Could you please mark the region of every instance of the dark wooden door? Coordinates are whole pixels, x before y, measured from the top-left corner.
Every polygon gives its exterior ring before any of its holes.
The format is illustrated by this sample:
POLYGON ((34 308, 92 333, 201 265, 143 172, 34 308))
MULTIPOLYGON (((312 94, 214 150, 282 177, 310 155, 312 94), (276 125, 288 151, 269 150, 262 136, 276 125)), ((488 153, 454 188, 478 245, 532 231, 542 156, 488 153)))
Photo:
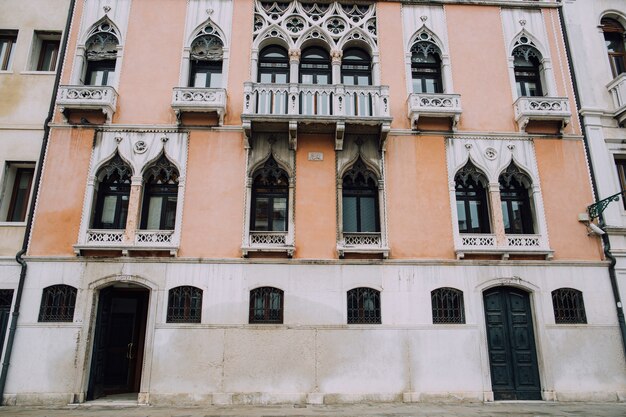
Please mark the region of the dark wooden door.
POLYGON ((538 369, 530 300, 528 293, 520 289, 509 287, 495 287, 484 292, 484 299, 489 355, 492 385, 495 400, 541 400, 541 389, 538 369))
POLYGON ((142 290, 112 289, 101 290, 95 333, 90 380, 87 399, 95 399, 104 395, 139 391, 145 332, 145 325, 147 314, 148 291, 142 290))

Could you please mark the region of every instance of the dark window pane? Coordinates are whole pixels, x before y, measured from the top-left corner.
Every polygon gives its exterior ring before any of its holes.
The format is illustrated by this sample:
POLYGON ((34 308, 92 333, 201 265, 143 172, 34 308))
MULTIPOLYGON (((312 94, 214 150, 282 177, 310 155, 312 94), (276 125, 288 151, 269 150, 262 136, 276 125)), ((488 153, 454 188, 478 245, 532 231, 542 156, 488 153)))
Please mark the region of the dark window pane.
POLYGON ((12 222, 23 222, 26 217, 28 203, 34 172, 34 168, 17 168, 15 172, 15 177, 7 217, 7 221, 12 222))
POLYGON ((173 288, 169 291, 167 321, 169 323, 201 323, 202 296, 202 290, 198 288, 190 286, 181 286, 179 287, 173 288))
POLYGON ((586 324, 587 322, 582 292, 571 288, 561 288, 552 291, 552 297, 555 319, 556 324, 586 324))
POLYGON ((54 71, 56 67, 56 63, 58 55, 60 42, 59 40, 45 40, 41 42, 41 49, 37 67, 37 71, 54 71))
POLYGON ((77 292, 76 288, 66 285, 54 285, 43 289, 39 318, 39 322, 72 322, 74 313, 77 292))

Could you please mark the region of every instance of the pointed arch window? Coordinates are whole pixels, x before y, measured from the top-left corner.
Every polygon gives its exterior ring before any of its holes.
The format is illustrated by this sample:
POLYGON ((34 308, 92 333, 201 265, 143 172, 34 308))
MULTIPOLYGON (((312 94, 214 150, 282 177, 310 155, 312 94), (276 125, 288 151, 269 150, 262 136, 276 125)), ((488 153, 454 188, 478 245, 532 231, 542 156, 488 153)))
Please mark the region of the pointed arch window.
POLYGON ((530 178, 518 169, 512 162, 507 169, 501 174, 499 179, 500 189, 500 194, 504 226, 506 234, 533 234, 534 232, 532 208, 530 196, 530 192, 532 185, 530 178))
POLYGON ((381 313, 380 292, 374 289, 365 287, 358 288, 355 288, 347 292, 347 324, 381 324, 381 313))
POLYGON ((443 287, 431 291, 431 299, 433 324, 464 324, 465 322, 463 292, 453 288, 443 287))
POLYGON ((103 167, 99 171, 97 175, 98 182, 98 186, 93 224, 93 228, 98 229, 125 229, 128 210, 132 171, 130 167, 122 160, 118 153, 103 167))
POLYGON ((258 82, 263 83, 289 83, 289 57, 286 49, 277 45, 272 45, 267 47, 266 47, 260 52, 258 68, 258 82))
POLYGON ((85 78, 85 85, 103 86, 108 85, 112 85, 115 80, 115 72, 119 40, 111 23, 107 22, 103 22, 95 29, 94 34, 90 36, 85 45, 87 62, 85 78))
POLYGON ((342 206, 343 232, 348 233, 365 233, 380 232, 378 190, 378 177, 371 171, 367 167, 360 156, 352 167, 343 175, 342 192, 342 206))
POLYGON ((287 231, 287 226, 289 183, 289 178, 287 172, 280 168, 272 155, 263 166, 253 174, 252 199, 252 208, 251 231, 287 231))
POLYGON ((147 169, 144 175, 144 194, 142 210, 142 214, 141 229, 158 230, 174 230, 175 226, 178 190, 178 183, 179 173, 175 166, 163 155, 147 169))
POLYGON ((207 88, 222 88, 223 54, 223 42, 217 35, 215 28, 211 25, 207 25, 202 31, 200 35, 195 38, 191 44, 190 53, 190 62, 191 60, 189 83, 190 87, 207 88))
POLYGON ((283 291, 277 288, 269 287, 262 287, 251 290, 250 294, 249 317, 249 323, 270 323, 279 324, 283 323, 283 303, 284 295, 283 291))
POLYGON ((43 289, 38 322, 72 322, 74 314, 77 292, 77 288, 67 285, 60 284, 47 287, 43 289))
POLYGON ((469 161, 455 176, 455 186, 458 226, 460 233, 490 233, 490 227, 489 214, 486 189, 488 182, 486 177, 469 161))
POLYGON ((622 24, 616 20, 608 17, 606 17, 601 19, 601 27, 603 31, 605 42, 613 76, 616 77, 620 74, 626 72, 626 51, 625 42, 626 32, 622 24))
POLYGON ((414 44, 411 49, 411 63, 412 85, 413 93, 419 93, 438 94, 443 93, 442 75, 441 66, 441 52, 437 46, 433 43, 428 41, 419 41, 414 44))
POLYGON ((555 323, 560 324, 586 324, 587 321, 582 292, 572 288, 559 288, 551 292, 555 319, 555 323))
POLYGON ((168 296, 167 323, 201 323, 202 298, 203 290, 192 286, 179 286, 169 290, 168 296))
POLYGON ((518 46, 514 49, 512 54, 514 61, 514 70, 517 93, 519 97, 526 96, 543 96, 543 91, 541 77, 541 63, 542 57, 538 50, 532 46, 525 44, 530 42, 527 38, 523 37, 519 41, 524 44, 518 46))

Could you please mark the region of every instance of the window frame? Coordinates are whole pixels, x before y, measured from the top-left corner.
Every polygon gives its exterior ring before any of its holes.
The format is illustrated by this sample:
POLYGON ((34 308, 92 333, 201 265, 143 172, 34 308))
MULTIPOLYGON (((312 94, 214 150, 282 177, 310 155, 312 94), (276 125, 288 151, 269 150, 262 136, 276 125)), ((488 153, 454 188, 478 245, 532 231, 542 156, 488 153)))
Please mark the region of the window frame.
POLYGON ((279 166, 272 155, 264 163, 264 164, 255 171, 252 176, 250 227, 250 232, 289 232, 289 176, 287 172, 279 166), (274 201, 279 198, 285 200, 285 207, 284 230, 274 230, 274 201), (266 216, 268 221, 267 230, 257 228, 257 206, 260 198, 267 198, 268 200, 266 216), (264 185, 258 183, 261 179, 269 177, 273 177, 279 180, 284 176, 285 184, 277 185, 276 184, 264 185))
POLYGON ((38 319, 38 322, 73 322, 77 295, 77 288, 69 285, 62 284, 58 284, 43 288, 38 319))
MULTIPOLYGON (((618 178, 619 183, 621 188, 620 191, 626 191, 626 155, 622 156, 616 156, 614 160, 616 166, 618 178)), ((626 199, 622 198, 622 204, 625 210, 626 208, 626 199)))
POLYGON ((201 323, 202 314, 203 290, 194 286, 185 285, 171 288, 168 292, 168 299, 166 323, 201 323))
POLYGON ((499 176, 499 188, 505 234, 509 235, 523 234, 530 235, 535 234, 534 213, 532 200, 530 196, 531 188, 525 185, 522 176, 530 183, 530 179, 522 173, 516 165, 512 164, 499 176), (514 230, 512 225, 515 214, 513 207, 513 202, 518 202, 523 210, 520 210, 521 218, 521 231, 514 230), (505 190, 506 182, 505 175, 510 177, 508 181, 508 189, 505 190), (509 227, 506 227, 505 218, 509 219, 509 227))
POLYGON ((369 169, 360 156, 355 163, 344 174, 342 178, 342 192, 341 196, 342 200, 342 233, 381 233, 380 216, 380 211, 378 183, 378 177, 373 171, 369 169), (375 231, 363 231, 361 207, 361 200, 367 198, 373 198, 374 202, 374 217, 375 231), (354 214, 356 218, 356 231, 352 231, 346 230, 346 222, 344 221, 346 214, 345 198, 350 197, 356 198, 356 211, 354 214), (352 176, 352 184, 347 184, 346 179, 352 176), (364 184, 356 184, 356 181, 362 178, 364 184), (373 182, 372 186, 367 184, 373 182))
POLYGON ((372 63, 372 58, 368 52, 361 48, 357 47, 351 47, 343 50, 340 73, 341 84, 349 86, 372 86, 372 75, 373 68, 372 63), (360 76, 367 76, 368 84, 360 84, 360 76), (346 84, 346 77, 355 77, 352 84, 346 84), (351 57, 350 53, 354 53, 351 57))
POLYGON ((414 43, 411 49, 411 77, 412 93, 421 94, 443 94, 442 64, 441 53, 439 49, 434 43, 426 41, 419 41, 414 43), (420 62, 416 62, 414 56, 420 53, 434 56, 435 63, 420 62), (426 91, 428 86, 425 80, 434 80, 435 91, 431 92, 426 91), (418 92, 415 88, 415 80, 419 80, 422 91, 418 92), (419 76, 421 72, 424 76, 419 76), (417 48, 421 48, 418 52, 417 48))
POLYGON ((35 164, 33 163, 28 165, 20 163, 8 163, 6 174, 14 169, 15 171, 12 177, 12 185, 6 184, 5 193, 10 187, 10 197, 5 220, 7 222, 25 222, 28 214, 28 209, 31 197, 35 172, 35 164), (22 177, 19 175, 26 172, 30 172, 31 174, 26 191, 25 197, 22 201, 22 206, 19 212, 19 220, 14 220, 13 218, 17 209, 16 206, 18 197, 17 194, 20 190, 19 186, 22 177), (10 165, 16 165, 13 169, 10 165))
POLYGON ((431 291, 431 300, 432 320, 433 324, 465 324, 466 320, 464 308, 464 302, 463 291, 450 287, 440 287, 431 291))
POLYGON ((176 226, 176 216, 178 208, 179 173, 177 168, 163 155, 147 168, 144 174, 144 179, 140 226, 140 230, 175 230, 176 226), (150 218, 150 201, 152 197, 161 197, 161 203, 159 225, 159 229, 148 229, 148 222, 150 218), (168 197, 175 197, 173 210, 168 210, 168 197), (166 223, 168 216, 173 214, 174 223, 169 227, 166 223), (160 179, 161 184, 157 183, 160 179))
POLYGON ((625 38, 626 34, 626 30, 620 21, 612 17, 603 17, 601 20, 601 28, 603 32, 604 39, 612 75, 615 78, 621 74, 626 73, 626 42, 625 38), (610 37, 614 37, 621 50, 617 52, 609 52, 607 42, 608 44, 610 37), (616 61, 621 60, 621 71, 617 68, 616 61))
POLYGON ((304 49, 302 52, 299 64, 299 84, 318 85, 332 85, 332 70, 330 53, 320 46, 312 46, 304 49), (311 75, 314 80, 310 83, 303 83, 303 75, 311 75), (320 52, 324 57, 322 58, 312 57, 308 56, 313 52, 320 52), (326 84, 318 82, 318 76, 325 76, 327 80, 326 84))
POLYGON ((17 39, 19 34, 19 30, 0 30, 0 71, 11 71, 11 67, 13 55, 13 52, 17 43, 17 39), (6 43, 6 48, 2 46, 6 43))
POLYGON ((278 288, 266 286, 267 287, 258 287, 251 290, 249 294, 249 315, 248 320, 249 324, 283 324, 284 320, 284 291, 278 288), (278 296, 278 309, 273 308, 273 302, 272 297, 275 297, 278 296), (262 302, 262 307, 258 308, 255 302, 259 299, 259 295, 262 302), (257 311, 262 310, 262 317, 258 318, 257 311))
POLYGON ((132 171, 129 165, 127 165, 117 153, 116 156, 110 160, 102 167, 101 167, 97 176, 98 180, 98 185, 95 198, 94 215, 91 223, 93 229, 110 230, 125 230, 128 217, 128 208, 130 197, 132 171), (102 217, 104 206, 104 201, 107 196, 116 196, 114 219, 112 223, 113 227, 104 227, 105 223, 102 223, 102 217), (117 175, 120 181, 124 181, 124 183, 116 183, 113 179, 109 179, 111 175, 117 175), (104 171, 108 169, 112 171, 109 173, 104 171), (118 186, 119 190, 111 189, 118 186), (125 204, 123 196, 127 197, 125 204), (121 172, 124 176, 120 176, 121 172))
POLYGON ((85 81, 85 85, 92 86, 111 86, 113 81, 116 68, 116 60, 103 60, 99 61, 89 60, 86 66, 85 81), (98 72, 102 72, 103 76, 102 77, 101 83, 92 83, 91 77, 98 72), (110 74, 113 74, 113 77, 110 77, 110 74))
POLYGON ((261 83, 280 84, 290 83, 290 67, 288 51, 280 45, 268 45, 259 52, 257 82, 261 83), (276 82, 276 75, 286 75, 286 81, 282 82, 276 82), (271 81, 263 81, 262 76, 267 74, 270 75, 271 81), (272 53, 280 53, 281 57, 272 57, 266 56, 272 53))
POLYGON ((455 196, 457 215, 457 225, 459 233, 464 234, 490 234, 492 229, 488 193, 488 188, 483 185, 480 177, 485 178, 484 174, 480 171, 472 164, 469 162, 455 174, 455 196), (475 228, 471 227, 472 219, 470 203, 473 201, 479 201, 479 207, 485 207, 477 212, 479 221, 478 230, 474 230, 475 228), (462 202, 466 221, 468 229, 462 230, 460 226, 459 207, 459 202, 462 202), (473 191, 469 187, 468 180, 475 184, 475 187, 479 187, 476 192, 476 198, 467 194, 473 191), (469 173, 465 175, 467 179, 462 179, 462 172, 467 169, 469 173), (462 184, 463 188, 459 189, 459 180, 463 180, 464 184, 462 184))
POLYGON ((381 291, 368 287, 358 287, 347 291, 347 302, 346 306, 347 310, 347 324, 382 324, 381 291), (373 297, 373 309, 369 310, 365 310, 365 297, 373 297))
POLYGON ((583 292, 573 288, 564 287, 555 289, 551 293, 551 295, 555 320, 555 324, 587 324, 587 319, 583 296, 583 292))

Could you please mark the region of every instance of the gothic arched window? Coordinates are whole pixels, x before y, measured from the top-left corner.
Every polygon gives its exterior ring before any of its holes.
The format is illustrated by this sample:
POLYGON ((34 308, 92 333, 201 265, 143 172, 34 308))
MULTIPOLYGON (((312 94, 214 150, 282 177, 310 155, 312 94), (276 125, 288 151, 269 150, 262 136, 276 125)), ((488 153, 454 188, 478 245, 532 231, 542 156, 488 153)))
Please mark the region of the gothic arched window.
POLYGON ((368 168, 360 157, 355 163, 343 176, 342 195, 342 206, 343 232, 349 233, 360 232, 369 233, 376 232, 380 232, 378 192, 378 177, 368 168))
POLYGON ((259 56, 258 71, 258 82, 263 83, 289 83, 289 57, 286 49, 277 45, 272 45, 262 49, 259 56))
POLYGON ((178 181, 179 173, 175 166, 162 154, 161 157, 148 168, 144 175, 144 193, 141 223, 141 229, 158 230, 172 230, 175 228, 178 188, 178 181))
POLYGON ((96 86, 113 85, 114 80, 119 40, 112 25, 107 22, 102 22, 96 29, 94 34, 90 36, 85 45, 87 62, 85 78, 85 85, 92 85, 96 86))
POLYGON ((490 233, 490 227, 489 214, 486 189, 488 182, 485 176, 469 161, 455 176, 455 187, 459 233, 490 233))
POLYGON ((249 318, 249 323, 272 323, 279 324, 283 323, 283 302, 284 294, 282 290, 271 287, 260 287, 250 291, 249 318))
POLYGON ((251 223, 251 231, 287 231, 287 227, 289 182, 288 174, 282 169, 278 165, 274 158, 270 156, 263 166, 253 173, 251 223))
POLYGON ((412 89, 413 93, 424 93, 435 94, 443 93, 442 77, 441 72, 441 52, 437 46, 431 42, 422 41, 414 44, 411 50, 411 61, 412 89))
POLYGON ((77 293, 77 289, 71 286, 61 284, 47 287, 43 289, 39 315, 39 322, 72 322, 74 314, 77 293))
POLYGON ((560 288, 552 291, 552 299, 555 318, 555 323, 560 324, 586 324, 587 321, 582 292, 571 288, 560 288))
POLYGON ((130 168, 117 153, 105 166, 100 169, 97 175, 98 181, 98 187, 96 199, 95 212, 93 220, 93 228, 98 229, 125 229, 127 216, 132 172, 130 168))
POLYGON ((167 319, 167 323, 201 323, 202 298, 202 290, 192 286, 179 286, 169 290, 168 296, 167 319))
MULTIPOLYGON (((520 45, 515 48, 512 53, 514 60, 514 70, 517 93, 519 97, 526 96, 542 96, 543 92, 541 80, 541 55, 537 49, 529 45, 520 45)), ((522 38, 525 42, 529 42, 526 38, 522 38)))
POLYGON ((203 34, 195 38, 191 45, 190 52, 190 72, 189 85, 193 87, 204 88, 218 88, 222 87, 222 72, 223 50, 223 43, 221 39, 213 34, 207 33, 215 33, 215 29, 209 25, 203 29, 203 34))
POLYGON ((374 289, 365 287, 358 288, 355 288, 347 292, 347 324, 381 324, 381 313, 380 292, 374 289))
POLYGON ((361 48, 347 48, 343 53, 341 68, 342 83, 345 85, 372 85, 372 76, 371 72, 372 62, 370 55, 361 48))
POLYGON ((443 287, 431 291, 432 316, 433 324, 450 323, 465 323, 463 292, 453 288, 443 287))
POLYGON ((511 163, 507 169, 501 174, 499 179, 500 189, 500 195, 505 233, 510 234, 534 234, 533 217, 530 196, 531 181, 525 174, 520 171, 518 167, 511 163))
POLYGON ((314 46, 305 49, 302 53, 300 61, 300 68, 299 73, 300 79, 300 83, 307 84, 329 84, 331 81, 331 62, 329 53, 321 47, 314 46))
POLYGON ((613 76, 616 77, 620 74, 626 72, 626 55, 625 40, 626 32, 623 26, 617 20, 606 17, 601 19, 601 25, 604 35, 605 42, 613 76))

